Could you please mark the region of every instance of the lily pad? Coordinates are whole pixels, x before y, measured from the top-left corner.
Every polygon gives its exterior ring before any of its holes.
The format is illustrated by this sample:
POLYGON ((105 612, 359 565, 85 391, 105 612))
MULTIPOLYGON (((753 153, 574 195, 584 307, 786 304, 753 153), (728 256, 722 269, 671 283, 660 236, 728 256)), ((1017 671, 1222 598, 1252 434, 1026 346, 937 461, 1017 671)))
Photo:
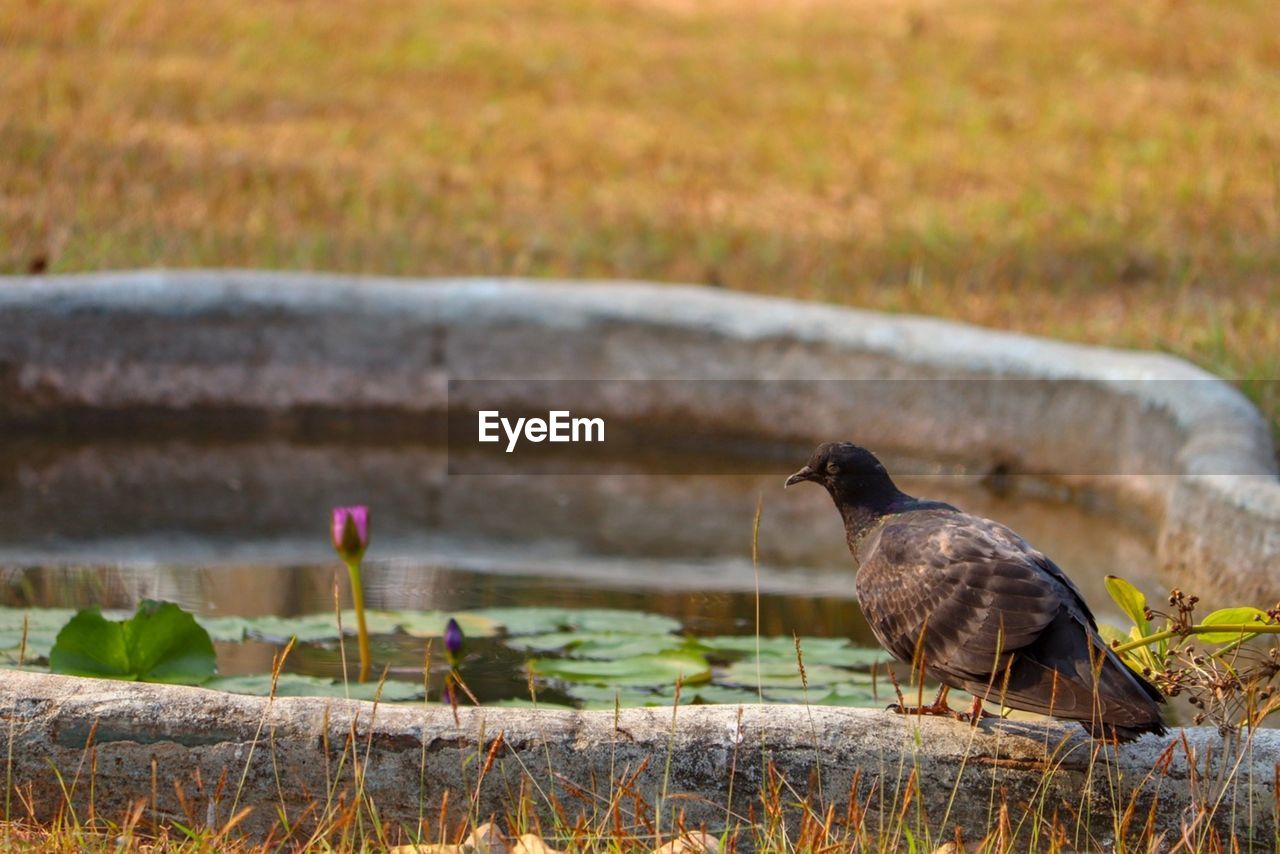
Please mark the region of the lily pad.
MULTIPOLYGON (((853 646, 845 639, 833 638, 801 637, 800 642, 806 669, 810 663, 846 667, 867 667, 888 659, 888 654, 877 648, 853 646)), ((741 658, 754 660, 757 649, 755 636, 715 636, 697 639, 713 657, 741 658)), ((769 637, 760 639, 759 653, 762 661, 769 659, 787 661, 794 666, 797 660, 794 637, 769 637)))
POLYGON ((572 711, 578 707, 557 703, 540 701, 536 703, 528 699, 518 698, 510 698, 493 702, 487 702, 482 705, 489 707, 534 709, 549 710, 559 710, 572 711))
POLYGON ((660 615, 616 609, 574 609, 535 607, 520 607, 479 609, 468 613, 488 618, 503 626, 509 635, 545 634, 570 630, 593 632, 612 632, 642 634, 665 634, 679 632, 682 625, 675 619, 660 615))
POLYGON ((507 639, 507 645, 513 648, 541 652, 563 650, 572 658, 600 659, 605 660, 657 654, 686 646, 685 639, 675 635, 602 632, 558 632, 546 634, 517 636, 507 639))
POLYGON ((50 655, 50 668, 54 673, 153 682, 197 684, 213 676, 216 661, 213 646, 208 633, 198 625, 192 616, 173 603, 144 600, 131 618, 121 622, 108 620, 96 609, 82 610, 72 617, 59 633, 50 655))
MULTIPOLYGON (((758 683, 766 688, 804 688, 800 672, 795 662, 771 660, 761 660, 758 671, 755 660, 737 661, 717 673, 716 683, 754 688, 758 683)), ((850 682, 861 682, 870 683, 870 675, 857 673, 841 668, 818 664, 806 664, 805 670, 811 697, 819 696, 824 686, 850 682)))
POLYGON ((237 616, 209 617, 203 617, 197 616, 196 620, 209 634, 212 640, 216 642, 240 642, 244 640, 251 624, 251 619, 237 616))
MULTIPOLYGON (((244 618, 246 636, 267 641, 282 643, 295 636, 299 642, 313 643, 338 640, 338 627, 337 616, 332 613, 317 613, 306 615, 284 617, 272 615, 244 618)), ((365 611, 369 634, 390 634, 396 631, 396 621, 385 612, 365 611)), ((357 619, 354 611, 342 611, 342 626, 344 634, 351 635, 356 633, 357 619)))
POLYGON ((706 704, 717 704, 744 705, 757 704, 761 702, 758 693, 753 689, 720 685, 712 683, 694 686, 683 689, 682 696, 687 693, 694 701, 706 704))
POLYGON ((435 610, 429 611, 398 611, 384 612, 403 631, 412 636, 422 638, 441 637, 448 620, 452 618, 456 620, 464 635, 468 637, 488 637, 496 635, 501 627, 498 621, 484 615, 472 612, 459 612, 453 613, 435 610))
MULTIPOLYGON (((281 673, 276 682, 275 696, 348 697, 352 699, 373 700, 379 693, 378 682, 352 683, 344 685, 331 679, 292 673, 281 673)), ((271 693, 272 677, 269 673, 243 676, 219 677, 209 680, 204 687, 234 693, 267 696, 271 693)), ((382 683, 380 697, 383 702, 400 702, 420 699, 423 695, 422 686, 407 682, 389 680, 382 683)))
MULTIPOLYGON (((580 702, 582 708, 588 710, 610 710, 616 708, 636 708, 671 705, 673 699, 657 692, 626 686, 607 686, 588 684, 569 684, 565 689, 568 694, 580 702)), ((682 703, 688 703, 692 699, 682 694, 682 703)))
POLYGON ((530 663, 534 673, 540 676, 557 678, 572 683, 642 687, 672 684, 682 676, 687 683, 705 682, 711 678, 710 665, 702 655, 687 651, 674 651, 655 655, 644 655, 607 661, 545 658, 534 659, 530 663))
POLYGON ((27 625, 25 660, 47 659, 59 631, 76 613, 74 609, 58 608, 16 608, 0 607, 0 651, 11 652, 10 658, 16 662, 18 650, 22 646, 24 619, 27 625))

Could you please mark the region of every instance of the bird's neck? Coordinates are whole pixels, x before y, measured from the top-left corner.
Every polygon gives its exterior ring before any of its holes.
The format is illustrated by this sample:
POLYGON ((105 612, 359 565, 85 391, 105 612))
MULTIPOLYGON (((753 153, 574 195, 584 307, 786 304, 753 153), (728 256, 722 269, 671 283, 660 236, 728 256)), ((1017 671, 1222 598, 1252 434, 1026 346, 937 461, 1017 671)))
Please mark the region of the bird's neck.
POLYGON ((847 541, 852 552, 857 555, 861 543, 885 517, 909 509, 918 503, 916 499, 900 490, 887 478, 881 481, 850 484, 851 488, 838 488, 832 492, 833 499, 843 519, 847 541))

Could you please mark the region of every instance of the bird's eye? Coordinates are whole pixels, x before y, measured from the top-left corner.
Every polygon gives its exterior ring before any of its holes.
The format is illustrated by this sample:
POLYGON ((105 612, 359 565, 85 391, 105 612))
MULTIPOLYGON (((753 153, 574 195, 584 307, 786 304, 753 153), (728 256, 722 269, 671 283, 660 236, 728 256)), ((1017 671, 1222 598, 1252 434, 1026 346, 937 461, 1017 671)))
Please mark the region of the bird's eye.
POLYGON ((839 473, 839 467, 837 463, 833 461, 826 464, 826 472, 831 475, 835 475, 839 473))

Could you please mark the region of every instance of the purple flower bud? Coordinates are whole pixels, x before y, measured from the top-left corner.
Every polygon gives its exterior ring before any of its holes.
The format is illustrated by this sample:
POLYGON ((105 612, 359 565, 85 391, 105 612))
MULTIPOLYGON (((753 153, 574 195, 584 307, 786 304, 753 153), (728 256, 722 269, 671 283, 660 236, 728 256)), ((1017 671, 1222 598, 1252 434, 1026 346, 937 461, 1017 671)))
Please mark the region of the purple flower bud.
POLYGON ((450 618, 448 621, 444 630, 443 637, 444 644, 451 658, 456 657, 460 652, 462 648, 464 638, 463 633, 459 625, 454 618, 450 618))
POLYGON ((344 562, 355 563, 360 561, 367 547, 369 538, 369 527, 368 508, 365 506, 333 507, 331 534, 334 547, 344 562))

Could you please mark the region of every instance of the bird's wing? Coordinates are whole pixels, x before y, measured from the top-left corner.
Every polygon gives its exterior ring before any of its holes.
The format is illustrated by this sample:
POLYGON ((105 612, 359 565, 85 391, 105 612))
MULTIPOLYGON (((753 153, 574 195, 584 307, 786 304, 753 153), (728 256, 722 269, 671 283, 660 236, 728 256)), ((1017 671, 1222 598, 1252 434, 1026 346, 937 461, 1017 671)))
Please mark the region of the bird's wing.
POLYGON ((1072 607, 1073 615, 1083 618, 1093 630, 1097 630, 1096 621, 1080 590, 1061 568, 1045 555, 1034 548, 1011 529, 1000 523, 983 519, 988 532, 1009 547, 1024 554, 1065 588, 1072 607))
POLYGON ((856 585, 863 610, 881 643, 900 660, 912 661, 918 650, 928 671, 957 680, 982 680, 1003 667, 1011 654, 1033 642, 1056 617, 1071 594, 1028 549, 1007 541, 992 523, 962 513, 907 513, 888 521, 863 557, 856 585))

